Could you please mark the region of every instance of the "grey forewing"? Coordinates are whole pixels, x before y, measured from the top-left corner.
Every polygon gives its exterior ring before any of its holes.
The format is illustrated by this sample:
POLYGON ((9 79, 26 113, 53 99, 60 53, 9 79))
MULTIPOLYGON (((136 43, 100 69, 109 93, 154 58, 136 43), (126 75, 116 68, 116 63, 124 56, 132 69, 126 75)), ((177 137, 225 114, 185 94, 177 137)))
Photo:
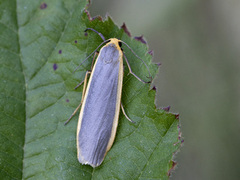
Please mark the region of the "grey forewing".
POLYGON ((96 65, 90 86, 83 113, 83 115, 79 137, 78 139, 82 157, 84 157, 84 160, 92 164, 97 165, 101 163, 104 157, 106 150, 111 134, 112 127, 115 114, 117 97, 118 78, 119 68, 119 53, 117 49, 111 46, 103 47, 98 58, 99 58, 96 65))

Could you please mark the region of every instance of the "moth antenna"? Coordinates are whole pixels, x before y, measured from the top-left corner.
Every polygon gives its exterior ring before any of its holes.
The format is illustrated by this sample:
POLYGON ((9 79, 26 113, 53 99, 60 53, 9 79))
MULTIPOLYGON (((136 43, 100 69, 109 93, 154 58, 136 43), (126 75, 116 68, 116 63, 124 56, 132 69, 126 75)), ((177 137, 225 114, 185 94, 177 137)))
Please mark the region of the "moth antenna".
POLYGON ((103 44, 108 42, 110 40, 106 40, 100 44, 88 57, 87 55, 87 58, 82 61, 75 69, 73 72, 74 73, 83 63, 97 51, 103 44))
POLYGON ((87 30, 91 30, 97 33, 103 40, 104 41, 105 41, 105 37, 99 32, 92 28, 88 28, 83 32, 89 31, 87 30))
POLYGON ((149 78, 150 78, 152 82, 152 77, 148 66, 147 65, 143 60, 143 59, 138 56, 132 49, 128 44, 123 41, 120 41, 125 44, 135 56, 143 62, 148 71, 149 75, 148 79, 149 78))

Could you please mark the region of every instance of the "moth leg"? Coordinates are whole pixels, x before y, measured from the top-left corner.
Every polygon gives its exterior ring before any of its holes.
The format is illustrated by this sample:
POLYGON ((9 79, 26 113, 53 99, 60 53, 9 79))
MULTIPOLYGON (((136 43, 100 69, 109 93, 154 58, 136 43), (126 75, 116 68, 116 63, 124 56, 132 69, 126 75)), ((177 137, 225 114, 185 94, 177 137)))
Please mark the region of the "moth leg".
MULTIPOLYGON (((88 70, 85 75, 85 77, 83 81, 77 85, 74 89, 76 89, 82 85, 84 82, 84 85, 82 95, 81 102, 69 118, 64 124, 65 125, 70 121, 73 116, 74 116, 81 106, 85 95, 87 82, 88 75, 91 74, 91 73, 92 72, 88 70)), ((98 52, 95 52, 92 63, 91 67, 91 71, 93 68, 94 62, 96 55, 98 55, 98 52)))
POLYGON ((85 77, 83 81, 75 87, 75 89, 78 88, 84 81, 84 85, 82 95, 81 102, 72 114, 64 124, 65 125, 70 121, 73 116, 74 116, 81 106, 85 95, 87 82, 88 75, 91 74, 91 71, 87 71, 85 77))
MULTIPOLYGON (((82 81, 74 88, 75 90, 79 87, 84 83, 85 79, 82 81)), ((87 72, 88 72, 88 71, 87 70, 87 72)))
POLYGON ((147 82, 138 77, 135 73, 133 73, 129 63, 124 53, 123 54, 125 59, 128 67, 129 69, 129 73, 133 75, 135 77, 140 81, 144 83, 151 83, 151 81, 149 81, 147 82))
POLYGON ((91 71, 93 68, 96 57, 99 53, 97 50, 94 55, 91 67, 91 71))
POLYGON ((88 28, 83 32, 89 31, 87 30, 91 30, 98 34, 102 39, 104 41, 105 41, 105 37, 99 32, 92 28, 88 28))
POLYGON ((81 102, 72 114, 64 124, 65 125, 69 122, 79 109, 81 107, 82 103, 81 102))
POLYGON ((121 108, 124 115, 130 122, 135 123, 134 121, 129 118, 126 114, 122 104, 121 102, 121 108))
MULTIPOLYGON (((96 57, 98 54, 97 50, 94 55, 93 60, 91 66, 91 70, 93 69, 94 64, 96 57)), ((76 89, 82 85, 84 83, 85 79, 77 85, 74 89, 76 89)), ((89 72, 92 73, 90 72, 92 71, 87 71, 87 73, 89 72)), ((86 75, 85 76, 86 78, 86 75)))

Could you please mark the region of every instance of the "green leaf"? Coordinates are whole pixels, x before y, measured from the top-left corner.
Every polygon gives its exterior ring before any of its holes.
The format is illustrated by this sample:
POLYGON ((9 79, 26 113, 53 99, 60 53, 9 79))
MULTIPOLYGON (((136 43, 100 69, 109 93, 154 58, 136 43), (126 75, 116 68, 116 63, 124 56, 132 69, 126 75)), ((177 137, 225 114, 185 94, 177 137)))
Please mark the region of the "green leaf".
MULTIPOLYGON (((128 121, 121 112, 116 138, 112 148, 108 153, 102 165, 94 169, 87 165, 82 165, 78 162, 76 152, 76 138, 77 114, 68 125, 64 126, 65 122, 80 102, 82 93, 82 87, 74 91, 75 86, 84 79, 85 73, 91 67, 91 60, 86 61, 73 75, 74 69, 103 41, 95 32, 83 33, 86 28, 91 27, 102 33, 107 38, 116 37, 126 42, 148 65, 153 76, 157 74, 157 66, 151 63, 152 56, 147 53, 148 49, 146 45, 127 36, 123 29, 119 29, 109 17, 103 22, 100 17, 91 19, 84 9, 87 5, 87 1, 70 0, 66 1, 60 0, 44 1, 30 1, 26 0, 16 1, 0 0, 0 50, 1 54, 0 59, 0 119, 0 179, 139 179, 168 179, 168 172, 173 166, 173 155, 181 145, 178 126, 179 122, 175 115, 156 108, 154 104, 155 90, 150 90, 150 85, 141 83, 133 76, 128 74, 128 68, 125 68, 122 101, 126 111, 135 124, 128 121)), ((133 72, 147 81, 148 71, 144 64, 132 54, 130 50, 123 46, 124 51, 131 65, 133 72)))

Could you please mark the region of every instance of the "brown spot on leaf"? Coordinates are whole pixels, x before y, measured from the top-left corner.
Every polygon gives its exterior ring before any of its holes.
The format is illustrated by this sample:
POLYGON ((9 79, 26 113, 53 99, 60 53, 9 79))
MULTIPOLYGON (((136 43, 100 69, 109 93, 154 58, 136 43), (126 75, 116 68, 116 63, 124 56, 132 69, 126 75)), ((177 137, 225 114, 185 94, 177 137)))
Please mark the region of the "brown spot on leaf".
POLYGON ((175 114, 175 118, 178 119, 179 119, 179 114, 175 114))
POLYGON ((156 86, 154 86, 153 85, 152 90, 156 91, 156 86))
POLYGON ((40 6, 40 9, 46 9, 47 8, 47 4, 46 3, 42 3, 40 6))
POLYGON ((178 140, 175 144, 174 142, 174 146, 175 146, 180 143, 181 143, 181 146, 184 142, 184 138, 183 140, 182 134, 180 130, 180 125, 177 126, 178 130, 178 140))
POLYGON ((148 51, 148 55, 149 53, 152 57, 154 55, 154 51, 152 50, 148 51))
POLYGON ((55 62, 53 65, 53 69, 54 71, 57 70, 58 66, 55 62))
POLYGON ((123 23, 123 25, 121 27, 128 36, 131 37, 131 34, 128 29, 125 23, 123 23))
POLYGON ((100 21, 102 21, 102 17, 100 16, 95 16, 91 19, 93 20, 98 19, 100 21))
POLYGON ((175 168, 177 164, 176 162, 172 161, 171 162, 172 165, 168 171, 168 177, 170 177, 171 173, 175 168))
POLYGON ((143 43, 143 44, 147 44, 143 37, 143 35, 142 35, 138 37, 134 37, 134 39, 135 39, 143 43))
POLYGON ((92 21, 96 19, 100 20, 101 21, 102 21, 102 17, 100 16, 96 16, 92 18, 90 14, 90 12, 85 9, 85 13, 87 14, 89 20, 92 21))
POLYGON ((166 106, 168 107, 163 107, 162 109, 167 112, 169 112, 170 108, 170 106, 166 106))
POLYGON ((182 136, 181 138, 182 134, 180 130, 179 129, 178 139, 181 140, 182 136))
POLYGON ((160 62, 155 64, 158 66, 159 68, 162 64, 160 62))
POLYGON ((87 15, 89 20, 91 21, 92 19, 90 14, 89 11, 88 12, 85 8, 85 12, 87 15))
POLYGON ((87 0, 88 2, 89 3, 85 6, 88 8, 91 4, 91 0, 87 0))
POLYGON ((180 125, 178 125, 178 139, 181 140, 182 138, 182 134, 180 130, 180 125))

